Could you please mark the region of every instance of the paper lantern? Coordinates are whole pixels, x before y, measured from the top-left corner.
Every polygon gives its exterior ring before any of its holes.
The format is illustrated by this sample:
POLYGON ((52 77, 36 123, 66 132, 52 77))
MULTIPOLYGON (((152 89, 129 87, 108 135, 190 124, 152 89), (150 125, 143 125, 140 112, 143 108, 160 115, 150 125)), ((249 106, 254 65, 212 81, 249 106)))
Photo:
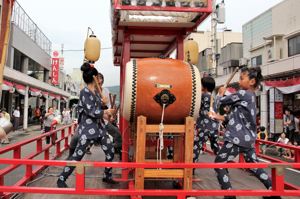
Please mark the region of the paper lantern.
POLYGON ((96 62, 99 59, 100 55, 101 43, 99 39, 97 39, 95 35, 90 35, 90 36, 85 42, 85 57, 88 61, 92 62, 96 62))
POLYGON ((184 44, 184 59, 187 63, 188 62, 192 64, 196 64, 198 61, 198 43, 191 38, 184 44))

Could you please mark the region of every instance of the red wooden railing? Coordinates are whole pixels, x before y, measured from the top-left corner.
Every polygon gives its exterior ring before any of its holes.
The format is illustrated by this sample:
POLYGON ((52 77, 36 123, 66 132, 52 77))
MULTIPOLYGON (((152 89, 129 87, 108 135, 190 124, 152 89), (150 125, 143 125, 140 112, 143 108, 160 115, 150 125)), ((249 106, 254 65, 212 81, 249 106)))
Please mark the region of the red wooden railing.
MULTIPOLYGON (((217 163, 219 164, 211 163, 155 163, 103 162, 89 162, 85 161, 79 162, 71 161, 55 161, 54 159, 59 156, 64 150, 68 149, 68 139, 71 135, 73 124, 61 128, 50 132, 18 143, 0 150, 0 154, 2 154, 13 151, 13 158, 8 159, 0 158, 0 164, 11 164, 4 169, 0 171, 0 195, 4 198, 11 198, 11 192, 16 193, 33 193, 56 194, 98 195, 134 196, 175 196, 179 199, 185 199, 186 196, 224 196, 228 195, 245 196, 269 196, 273 195, 288 196, 300 196, 300 188, 293 185, 289 185, 284 182, 284 168, 289 168, 300 169, 300 163, 217 163), (102 167, 133 168, 211 168, 209 169, 218 168, 271 168, 272 172, 273 190, 175 190, 134 190, 133 179, 125 180, 129 182, 128 189, 85 189, 85 166, 102 167), (40 187, 25 187, 26 183, 30 181, 44 169, 48 166, 69 166, 70 163, 74 164, 77 169, 84 172, 76 172, 76 187, 63 189, 58 188, 40 187), (26 172, 21 180, 12 186, 5 186, 3 177, 21 165, 26 165, 26 172), (56 142, 56 153, 49 159, 49 149, 52 143, 42 148, 42 138, 48 135, 55 137, 55 133, 61 130, 61 136, 56 142), (36 151, 30 155, 21 159, 20 152, 22 147, 33 142, 37 143, 36 151), (43 152, 45 155, 44 160, 33 160, 32 158, 43 152), (34 165, 38 165, 37 169, 33 170, 34 165), (65 144, 61 147, 61 143, 65 140, 65 144), (64 133, 67 128, 69 133, 64 133)), ((283 146, 290 147, 294 149, 292 146, 283 146)))

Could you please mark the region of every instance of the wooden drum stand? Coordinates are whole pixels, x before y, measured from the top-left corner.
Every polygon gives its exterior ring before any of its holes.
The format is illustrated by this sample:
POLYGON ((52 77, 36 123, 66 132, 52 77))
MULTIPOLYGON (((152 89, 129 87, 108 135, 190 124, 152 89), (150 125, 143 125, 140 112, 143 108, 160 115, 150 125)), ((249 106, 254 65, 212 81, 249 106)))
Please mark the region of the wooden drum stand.
MULTIPOLYGON (((177 169, 154 169, 136 168, 135 173, 135 189, 144 189, 144 182, 145 178, 183 178, 183 190, 192 190, 193 172, 193 168, 177 169)), ((154 134, 159 132, 159 125, 147 125, 147 118, 143 116, 139 116, 137 119, 136 133, 135 144, 135 159, 137 163, 155 162, 158 160, 154 159, 145 159, 146 138, 146 134, 149 133, 154 134)), ((183 163, 193 163, 193 152, 194 130, 194 119, 191 117, 185 117, 185 125, 164 125, 163 133, 184 134, 184 150, 183 163)), ((174 136, 173 147, 173 160, 163 159, 160 161, 163 163, 175 163, 181 160, 181 137, 177 136, 174 136)))

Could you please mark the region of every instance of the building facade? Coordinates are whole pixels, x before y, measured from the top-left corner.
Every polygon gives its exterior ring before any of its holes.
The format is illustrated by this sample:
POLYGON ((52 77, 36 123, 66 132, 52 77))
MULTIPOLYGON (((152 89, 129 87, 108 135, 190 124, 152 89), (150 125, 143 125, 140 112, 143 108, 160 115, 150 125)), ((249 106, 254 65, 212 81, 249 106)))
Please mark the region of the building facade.
MULTIPOLYGON (((300 1, 296 0, 285 0, 278 4, 243 25, 243 58, 248 59, 248 67, 261 66, 264 81, 258 90, 257 94, 258 104, 257 102, 259 117, 260 115, 261 125, 266 127, 271 137, 279 134, 283 132, 283 116, 285 108, 289 108, 295 116, 300 116, 300 102, 299 98, 300 90, 297 82, 300 77, 300 15, 299 11, 300 5, 300 1)), ((216 85, 219 87, 224 85, 229 75, 216 78, 216 85)), ((235 75, 230 85, 237 85, 239 77, 239 75, 235 75)))
MULTIPOLYGON (((16 107, 20 107, 21 116, 20 118, 23 125, 23 129, 27 129, 28 121, 28 110, 29 104, 34 110, 38 107, 44 105, 47 111, 49 105, 53 105, 60 110, 61 102, 65 102, 70 95, 71 94, 58 87, 52 86, 49 81, 51 69, 51 50, 52 45, 50 40, 46 36, 32 20, 18 3, 17 1, 14 1, 11 18, 10 29, 10 34, 8 43, 7 58, 6 63, 0 63, 5 64, 3 74, 2 95, 0 108, 6 108, 11 116, 16 107)), ((0 53, 2 54, 7 21, 8 11, 9 7, 7 1, 3 0, 1 7, 1 36, 0 53)))
MULTIPOLYGON (((212 53, 212 44, 211 40, 212 38, 211 31, 207 30, 208 31, 199 31, 196 33, 192 33, 190 37, 198 43, 199 55, 198 62, 195 64, 199 70, 201 74, 201 75, 206 74, 210 74, 213 72, 211 71, 212 65, 211 59, 212 53)), ((222 32, 217 32, 216 47, 217 61, 217 65, 223 64, 227 58, 222 58, 225 56, 222 54, 227 53, 227 50, 221 50, 224 48, 229 50, 229 46, 228 48, 225 47, 229 44, 234 43, 241 43, 243 42, 243 38, 242 33, 235 33, 225 28, 222 32)), ((216 69, 219 71, 217 71, 219 75, 223 75, 223 66, 216 69)), ((224 68, 227 70, 228 66, 224 68)))

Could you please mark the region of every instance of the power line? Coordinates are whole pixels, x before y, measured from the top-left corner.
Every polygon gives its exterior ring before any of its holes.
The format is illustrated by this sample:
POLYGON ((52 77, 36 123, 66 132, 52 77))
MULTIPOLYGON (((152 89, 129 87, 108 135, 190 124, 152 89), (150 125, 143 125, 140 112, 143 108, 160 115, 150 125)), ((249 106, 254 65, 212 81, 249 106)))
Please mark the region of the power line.
MULTIPOLYGON (((84 49, 80 49, 76 50, 63 50, 64 52, 69 51, 84 51, 84 49)), ((101 48, 101 50, 113 49, 111 48, 113 47, 109 47, 105 48, 101 48)))

